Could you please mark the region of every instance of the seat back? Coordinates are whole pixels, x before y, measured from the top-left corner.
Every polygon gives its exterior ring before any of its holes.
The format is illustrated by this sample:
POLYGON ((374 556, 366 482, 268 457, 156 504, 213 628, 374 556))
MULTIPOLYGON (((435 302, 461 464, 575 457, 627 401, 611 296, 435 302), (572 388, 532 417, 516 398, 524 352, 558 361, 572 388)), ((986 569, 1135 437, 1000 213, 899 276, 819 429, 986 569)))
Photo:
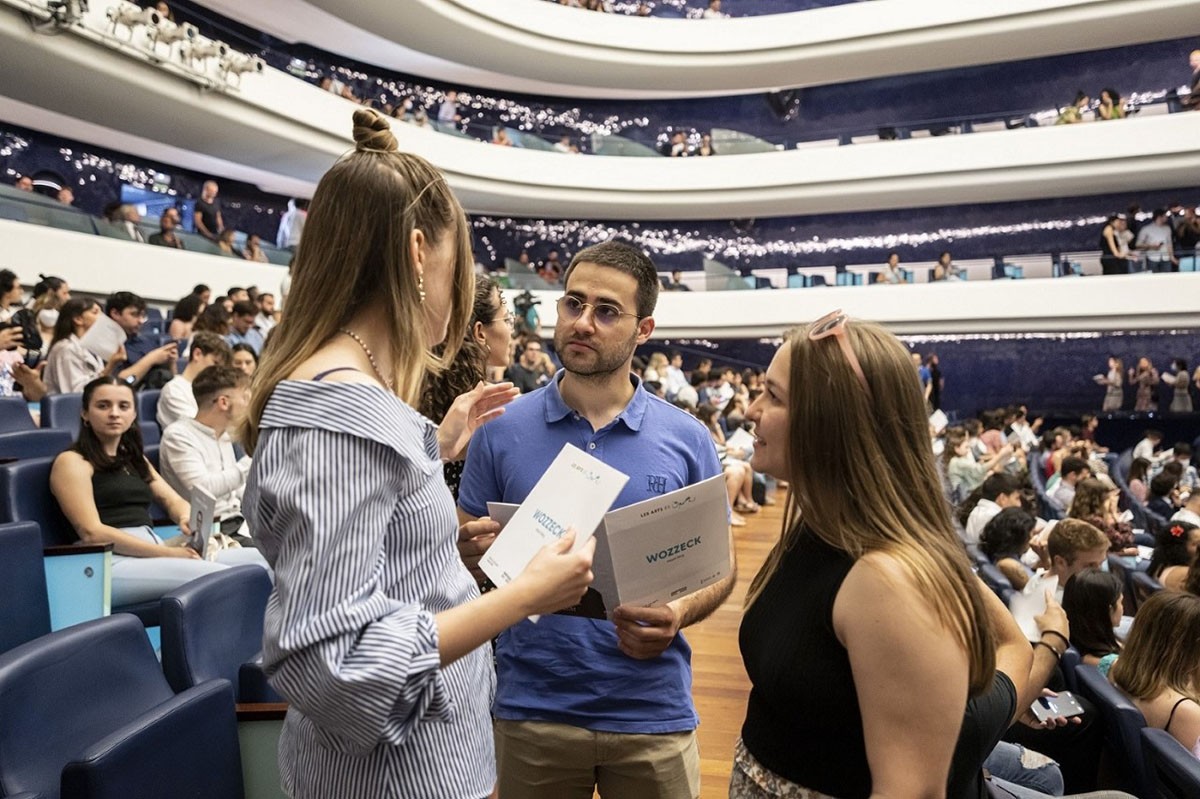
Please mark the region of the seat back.
POLYGON ((1075 669, 1079 693, 1096 705, 1103 716, 1108 747, 1125 778, 1124 788, 1138 796, 1153 796, 1141 743, 1141 731, 1146 725, 1144 717, 1138 709, 1093 666, 1081 665, 1075 669))
MULTIPOLYGON (((147 423, 157 425, 156 419, 158 402, 161 395, 161 389, 153 389, 137 392, 136 397, 136 405, 138 420, 144 426, 147 423)), ((145 428, 143 427, 143 436, 145 436, 145 428)))
POLYGON ((42 427, 70 430, 73 435, 77 435, 80 428, 82 409, 82 393, 62 394, 47 395, 41 402, 41 411, 42 427))
POLYGON ((1146 727, 1141 733, 1143 746, 1151 779, 1158 795, 1165 799, 1194 799, 1200 796, 1200 761, 1165 730, 1146 727))
POLYGON ((1082 664, 1082 659, 1078 650, 1075 647, 1071 646, 1064 651, 1060 661, 1060 669, 1068 689, 1073 692, 1078 692, 1078 684, 1076 672, 1076 668, 1082 664))
POLYGON ((51 492, 49 478, 54 459, 49 457, 25 460, 0 465, 0 522, 35 522, 40 526, 43 545, 50 546, 74 543, 78 538, 51 492))
POLYGON ((228 679, 237 687, 242 664, 255 658, 262 648, 263 620, 272 583, 265 569, 248 565, 220 571, 194 580, 163 596, 160 605, 162 669, 173 690, 182 691, 211 679, 228 679))
POLYGON ((53 457, 70 447, 74 439, 70 431, 62 429, 32 429, 18 432, 0 433, 0 459, 19 459, 53 457))
POLYGON ((980 564, 978 573, 980 577, 999 597, 1008 607, 1012 597, 1016 592, 1008 578, 991 562, 980 564))
POLYGON ((1133 593, 1136 604, 1135 610, 1148 598, 1159 591, 1163 590, 1162 584, 1156 579, 1150 576, 1145 572, 1138 570, 1131 570, 1131 580, 1133 593))
POLYGON ((50 632, 50 613, 42 551, 43 545, 40 531, 36 523, 29 522, 0 524, 0 583, 4 588, 8 610, 0 615, 0 654, 50 632))
POLYGON ((132 616, 120 614, 76 625, 38 638, 0 656, 0 757, 0 783, 8 795, 28 792, 49 798, 59 796, 61 774, 66 764, 88 747, 173 696, 141 624, 132 616))
POLYGON ((0 398, 0 433, 7 433, 27 431, 37 429, 29 410, 28 405, 24 399, 18 396, 0 398))

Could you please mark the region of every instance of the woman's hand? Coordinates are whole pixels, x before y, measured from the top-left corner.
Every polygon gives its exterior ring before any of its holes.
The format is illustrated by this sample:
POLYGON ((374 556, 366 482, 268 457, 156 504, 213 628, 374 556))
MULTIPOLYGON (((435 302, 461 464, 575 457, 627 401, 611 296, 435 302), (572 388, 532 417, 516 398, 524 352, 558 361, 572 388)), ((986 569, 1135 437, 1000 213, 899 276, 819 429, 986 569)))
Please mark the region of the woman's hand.
POLYGON ((593 579, 591 568, 595 547, 595 539, 591 538, 576 552, 571 552, 577 535, 572 527, 557 542, 544 546, 511 585, 523 591, 526 615, 549 613, 578 604, 593 579))
POLYGON ((504 407, 519 395, 519 391, 509 382, 491 385, 480 382, 473 390, 457 396, 438 428, 438 441, 442 459, 446 461, 461 460, 472 435, 480 426, 504 413, 504 407))
POLYGON ((19 345, 23 343, 23 328, 19 327, 8 327, 0 330, 0 350, 9 350, 14 349, 19 345))
POLYGON ((159 557, 165 557, 189 559, 199 559, 200 557, 197 551, 191 547, 186 545, 182 546, 162 546, 159 557))

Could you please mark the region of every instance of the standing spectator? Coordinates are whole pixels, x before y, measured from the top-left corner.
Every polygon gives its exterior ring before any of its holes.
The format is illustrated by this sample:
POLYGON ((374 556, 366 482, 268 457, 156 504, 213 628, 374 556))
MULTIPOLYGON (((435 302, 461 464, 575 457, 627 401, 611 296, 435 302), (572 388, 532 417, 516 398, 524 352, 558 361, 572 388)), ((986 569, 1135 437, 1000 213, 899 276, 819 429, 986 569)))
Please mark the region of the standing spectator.
POLYGON ((1138 362, 1136 369, 1131 368, 1128 373, 1129 385, 1137 385, 1134 410, 1138 412, 1157 410, 1157 387, 1160 379, 1158 371, 1153 366, 1148 358, 1142 357, 1138 362))
POLYGON ((249 457, 236 455, 230 433, 236 419, 243 415, 248 404, 250 377, 229 366, 210 366, 199 373, 191 385, 197 410, 194 415, 177 419, 164 428, 160 446, 161 475, 181 497, 190 497, 193 490, 199 486, 215 498, 214 520, 220 521, 220 532, 231 537, 243 546, 255 546, 245 529, 241 509, 241 499, 251 461, 249 457))
POLYGON ((182 372, 163 386, 156 410, 156 419, 160 427, 165 428, 177 420, 194 416, 198 410, 192 386, 200 373, 212 366, 229 366, 231 355, 229 346, 222 337, 214 333, 201 331, 195 334, 190 350, 188 363, 182 372))
POLYGON ((148 241, 151 245, 175 248, 180 250, 185 249, 184 242, 176 235, 180 220, 179 211, 172 207, 165 210, 160 218, 160 231, 150 236, 148 241))
POLYGON ((1138 258, 1129 252, 1123 236, 1128 231, 1127 220, 1125 214, 1114 214, 1109 216, 1102 230, 1099 242, 1102 271, 1104 275, 1127 274, 1130 270, 1130 262, 1138 258))
POLYGON ((1197 209, 1189 206, 1183 210, 1182 217, 1175 227, 1177 245, 1180 250, 1190 252, 1200 246, 1200 219, 1197 215, 1197 209))
POLYGON ((288 250, 294 253, 301 241, 305 224, 307 220, 307 211, 310 201, 306 199, 301 198, 288 201, 288 209, 281 219, 277 235, 276 243, 279 248, 288 250))
MULTIPOLYGON (((925 365, 919 353, 912 353, 911 358, 919 379, 922 389, 922 393, 928 405, 933 391, 932 379, 932 373, 928 366, 925 365)), ((994 452, 999 447, 989 448, 994 452)))
POLYGON ((255 327, 255 320, 259 311, 253 304, 247 300, 235 303, 230 321, 230 333, 225 337, 230 346, 243 343, 253 348, 256 354, 261 354, 265 336, 255 327))
POLYGON ((944 378, 941 370, 938 356, 934 353, 930 353, 926 356, 925 363, 929 371, 931 390, 929 396, 929 405, 932 411, 936 411, 941 409, 942 397, 942 392, 944 388, 944 378))
POLYGON ((451 90, 445 94, 443 102, 440 105, 437 114, 437 121, 443 124, 452 125, 462 120, 457 103, 458 97, 458 92, 451 90))
POLYGON ((268 263, 269 259, 261 246, 261 240, 258 234, 251 233, 247 237, 245 246, 242 252, 242 257, 250 261, 262 263, 268 263))
POLYGON ((1142 225, 1135 240, 1135 248, 1144 252, 1149 267, 1155 272, 1177 271, 1179 263, 1175 253, 1175 238, 1174 231, 1169 223, 1170 218, 1166 208, 1158 208, 1153 211, 1152 221, 1142 225))
POLYGON ((193 219, 196 232, 216 243, 221 233, 225 230, 220 201, 218 199, 219 186, 214 180, 208 180, 203 184, 201 196, 195 201, 193 219))

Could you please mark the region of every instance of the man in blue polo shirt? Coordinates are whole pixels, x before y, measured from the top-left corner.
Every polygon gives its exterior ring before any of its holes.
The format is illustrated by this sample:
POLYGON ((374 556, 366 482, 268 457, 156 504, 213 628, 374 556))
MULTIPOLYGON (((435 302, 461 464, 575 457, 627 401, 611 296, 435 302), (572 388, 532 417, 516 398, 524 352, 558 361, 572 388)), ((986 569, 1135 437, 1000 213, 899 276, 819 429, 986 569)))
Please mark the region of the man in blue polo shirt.
MULTIPOLYGON (((618 607, 612 621, 563 615, 543 616, 537 624, 525 621, 499 636, 496 648, 498 682, 495 709, 499 796, 526 799, 591 799, 596 788, 605 799, 674 799, 699 796, 699 760, 694 731, 698 721, 691 694, 690 648, 678 630, 705 618, 729 595, 735 578, 730 578, 661 608, 618 607)), ((651 336, 659 283, 654 265, 640 250, 609 241, 579 252, 565 271, 565 295, 559 302, 554 347, 565 368, 546 386, 516 399, 502 417, 477 430, 470 447, 459 493, 460 519, 468 520, 486 515, 488 501, 521 503, 565 443, 571 443, 631 477, 613 507, 627 506, 722 473, 709 434, 696 419, 645 391, 629 369, 635 348, 651 336)), ((483 548, 491 541, 477 538, 465 545, 483 548)))

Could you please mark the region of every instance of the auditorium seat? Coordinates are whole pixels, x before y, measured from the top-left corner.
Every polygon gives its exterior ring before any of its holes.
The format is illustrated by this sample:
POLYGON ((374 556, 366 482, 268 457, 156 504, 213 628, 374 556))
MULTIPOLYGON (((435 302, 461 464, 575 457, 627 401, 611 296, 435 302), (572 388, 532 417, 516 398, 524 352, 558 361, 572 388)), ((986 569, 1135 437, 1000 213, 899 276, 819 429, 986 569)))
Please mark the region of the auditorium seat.
POLYGON ((1144 728, 1141 733, 1148 771, 1153 785, 1161 799, 1195 799, 1200 796, 1200 761, 1168 732, 1154 728, 1144 728))
POLYGON ((176 695, 167 683, 145 632, 135 618, 121 613, 51 633, 0 655, 0 699, 6 710, 0 714, 0 784, 7 796, 82 799, 165 799, 182 795, 236 799, 244 795, 236 716, 231 686, 225 680, 214 680, 176 695))
POLYGON ((1076 668, 1082 664, 1082 659, 1078 650, 1074 646, 1069 646, 1064 652, 1060 661, 1060 667, 1064 680, 1068 689, 1073 692, 1078 692, 1078 684, 1076 672, 1076 668))
POLYGON ((8 610, 0 615, 0 654, 50 632, 50 612, 43 561, 43 542, 37 525, 31 522, 0 524, 0 583, 4 588, 8 610))
POLYGON ((1163 586, 1158 580, 1139 570, 1130 570, 1133 593, 1136 605, 1131 610, 1130 616, 1136 612, 1137 608, 1151 596, 1159 591, 1163 590, 1163 586))
POLYGON ((0 433, 24 432, 38 429, 29 410, 28 404, 22 397, 0 397, 0 433))
POLYGON ((1008 607, 1011 598, 1016 592, 1008 578, 993 564, 989 562, 980 564, 978 572, 980 577, 997 595, 1008 607))
POLYGON ((1145 759, 1142 751, 1141 730, 1147 725, 1141 712, 1093 666, 1081 665, 1076 668, 1078 692, 1097 706, 1104 720, 1107 748, 1124 780, 1122 788, 1140 797, 1154 796, 1147 772, 1145 759))
POLYGON ((41 425, 45 428, 68 429, 74 435, 78 433, 80 425, 82 412, 82 393, 48 395, 41 400, 41 425))
POLYGON ((22 459, 52 457, 69 448, 74 443, 74 436, 70 431, 63 429, 35 429, 21 432, 0 433, 0 459, 22 459))
POLYGON ((145 311, 146 318, 142 325, 141 334, 156 336, 166 333, 163 313, 158 307, 148 306, 145 311))
POLYGON ((256 566, 240 566, 214 573, 194 580, 163 596, 161 615, 162 666, 167 680, 177 692, 213 679, 226 679, 233 683, 238 702, 276 702, 283 701, 267 685, 259 663, 262 644, 264 614, 272 587, 268 572, 256 566))
POLYGON ((158 401, 161 395, 161 389, 152 389, 136 392, 136 405, 137 415, 140 422, 144 423, 148 422, 157 424, 156 419, 158 401))
MULTIPOLYGON (((43 545, 47 547, 75 544, 78 538, 50 489, 50 474, 54 458, 37 458, 0 465, 0 522, 36 522, 41 529, 43 545)), ((157 626, 160 607, 157 601, 112 608, 114 612, 130 613, 137 616, 148 627, 157 626)))

